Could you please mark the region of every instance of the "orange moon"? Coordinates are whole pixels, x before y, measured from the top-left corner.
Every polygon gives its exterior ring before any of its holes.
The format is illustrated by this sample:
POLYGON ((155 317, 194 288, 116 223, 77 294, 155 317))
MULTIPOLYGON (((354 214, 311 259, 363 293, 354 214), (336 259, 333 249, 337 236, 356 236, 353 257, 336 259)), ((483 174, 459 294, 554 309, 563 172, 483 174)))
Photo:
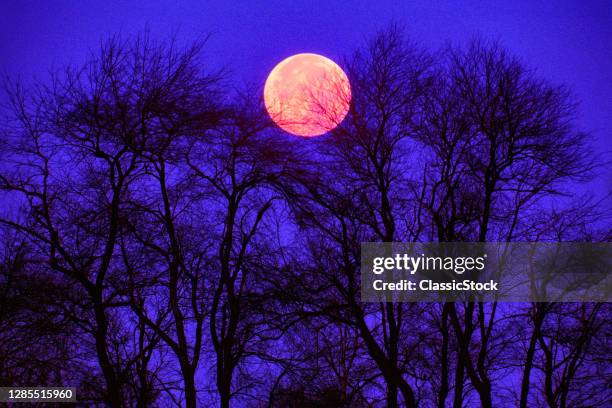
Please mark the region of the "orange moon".
POLYGON ((319 136, 336 128, 345 117, 349 109, 351 98, 350 83, 345 73, 335 62, 321 55, 309 53, 301 53, 287 58, 276 65, 267 78, 264 89, 264 100, 266 109, 271 118, 279 127, 292 134, 306 137, 319 136))

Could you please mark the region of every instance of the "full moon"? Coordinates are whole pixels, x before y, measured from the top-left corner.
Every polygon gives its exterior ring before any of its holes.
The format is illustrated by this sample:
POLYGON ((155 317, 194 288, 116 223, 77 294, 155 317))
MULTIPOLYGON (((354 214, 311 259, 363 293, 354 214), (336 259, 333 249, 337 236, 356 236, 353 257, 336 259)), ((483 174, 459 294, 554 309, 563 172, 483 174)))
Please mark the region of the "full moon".
POLYGON ((264 100, 267 111, 273 121, 284 130, 295 135, 307 137, 318 136, 335 129, 345 117, 349 109, 351 98, 350 84, 346 74, 335 62, 321 55, 309 53, 303 53, 294 55, 283 60, 272 70, 266 81, 264 89, 264 100))

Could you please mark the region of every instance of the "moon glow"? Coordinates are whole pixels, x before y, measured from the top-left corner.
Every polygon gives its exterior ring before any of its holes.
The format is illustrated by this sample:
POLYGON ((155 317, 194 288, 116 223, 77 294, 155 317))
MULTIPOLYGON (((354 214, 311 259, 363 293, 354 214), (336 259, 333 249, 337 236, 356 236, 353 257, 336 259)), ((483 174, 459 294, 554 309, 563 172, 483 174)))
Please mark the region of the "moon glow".
POLYGON ((295 135, 307 137, 318 136, 335 129, 345 117, 349 109, 351 98, 351 92, 349 80, 344 72, 335 62, 321 55, 309 53, 293 55, 280 62, 271 72, 266 81, 264 89, 264 100, 267 111, 273 121, 284 130, 295 135))

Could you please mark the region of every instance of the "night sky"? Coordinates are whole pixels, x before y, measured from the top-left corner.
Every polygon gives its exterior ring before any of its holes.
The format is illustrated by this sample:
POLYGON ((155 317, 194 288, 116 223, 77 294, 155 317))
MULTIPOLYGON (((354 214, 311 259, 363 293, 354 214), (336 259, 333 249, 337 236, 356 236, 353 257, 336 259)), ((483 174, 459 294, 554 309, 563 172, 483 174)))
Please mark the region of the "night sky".
MULTIPOLYGON (((180 1, 85 1, 21 1, 3 0, 0 4, 0 53, 3 70, 13 75, 44 77, 46 72, 69 63, 81 63, 101 39, 116 33, 127 35, 137 33, 147 28, 158 38, 176 31, 179 39, 188 40, 212 34, 205 52, 213 65, 228 68, 229 76, 238 83, 262 85, 268 72, 283 58, 298 52, 316 52, 337 60, 350 53, 374 33, 393 21, 402 24, 413 40, 435 50, 449 41, 461 44, 475 35, 498 40, 552 83, 569 85, 581 103, 578 125, 594 134, 597 151, 611 151, 612 145, 612 7, 609 1, 556 1, 538 5, 533 1, 342 1, 180 1)), ((612 191, 612 172, 606 169, 590 187, 612 191)))

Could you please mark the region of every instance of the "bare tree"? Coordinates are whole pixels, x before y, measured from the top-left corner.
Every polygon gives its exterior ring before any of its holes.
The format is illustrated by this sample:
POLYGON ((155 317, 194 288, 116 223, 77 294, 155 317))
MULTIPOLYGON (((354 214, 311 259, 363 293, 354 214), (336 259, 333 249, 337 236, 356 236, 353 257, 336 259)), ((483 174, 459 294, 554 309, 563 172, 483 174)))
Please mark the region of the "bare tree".
POLYGON ((259 104, 243 98, 238 100, 232 113, 228 115, 226 124, 207 136, 203 143, 192 144, 186 163, 206 195, 201 205, 203 210, 209 213, 208 224, 211 254, 215 260, 210 266, 209 333, 216 358, 216 379, 221 407, 229 407, 230 400, 239 390, 234 388, 235 371, 239 364, 253 352, 253 342, 264 342, 267 335, 266 325, 261 316, 261 302, 267 295, 257 282, 254 247, 257 241, 261 239, 262 226, 270 216, 275 201, 280 199, 274 188, 290 164, 288 144, 264 130, 269 126, 259 104))
MULTIPOLYGON (((428 173, 427 208, 440 241, 510 241, 521 238, 521 223, 527 220, 526 215, 546 197, 559 192, 559 187, 563 181, 587 177, 592 166, 589 162, 585 135, 573 127, 574 106, 566 89, 552 86, 536 78, 517 60, 511 57, 497 45, 475 40, 466 51, 451 49, 441 68, 438 84, 432 88, 423 110, 417 137, 428 149, 432 156, 428 173)), ((492 406, 491 367, 491 349, 495 342, 496 303, 468 302, 459 311, 454 303, 445 305, 443 317, 450 321, 458 342, 458 357, 455 375, 455 407, 463 404, 464 372, 478 393, 483 406, 492 406)), ((442 388, 439 406, 443 406, 448 392, 448 381, 442 388)), ((448 326, 445 319, 442 323, 446 333, 448 326)), ((445 368, 444 379, 449 374, 445 368)))
POLYGON ((69 69, 26 91, 20 83, 7 83, 11 116, 2 125, 0 185, 4 207, 0 216, 0 381, 12 385, 74 384, 88 405, 120 407, 177 406, 415 407, 420 406, 592 406, 607 403, 609 375, 609 305, 596 303, 497 304, 474 296, 466 302, 428 303, 361 302, 361 242, 611 241, 609 219, 597 203, 583 196, 570 203, 567 188, 587 179, 599 160, 588 148, 589 137, 574 126, 576 107, 570 91, 542 80, 497 44, 479 41, 433 54, 406 40, 398 27, 382 31, 345 62, 352 92, 348 116, 337 125, 338 112, 349 100, 345 84, 321 84, 324 99, 335 92, 338 104, 317 103, 318 92, 312 92, 308 107, 324 126, 339 125, 327 135, 314 139, 292 138, 273 128, 255 93, 228 92, 220 74, 203 72, 202 42, 189 46, 153 41, 147 34, 130 41, 111 39, 80 69, 69 69), (44 359, 30 351, 45 350, 44 359))
POLYGON ((39 384, 71 382, 77 380, 75 375, 64 370, 66 366, 75 363, 70 354, 71 347, 70 332, 75 329, 70 320, 66 318, 58 301, 64 288, 62 283, 52 277, 48 272, 37 250, 12 231, 2 228, 3 233, 2 248, 0 255, 0 351, 0 383, 7 386, 21 386, 27 384, 39 384))
POLYGON ((353 91, 353 100, 348 117, 327 142, 321 142, 313 154, 318 159, 311 168, 296 176, 296 192, 289 198, 299 223, 311 239, 309 244, 316 274, 313 280, 306 280, 305 285, 321 289, 309 303, 310 314, 324 314, 333 321, 348 325, 359 334, 368 352, 384 379, 387 389, 386 399, 389 407, 397 407, 399 391, 406 406, 416 406, 419 398, 414 389, 415 385, 407 377, 407 357, 401 349, 406 329, 406 322, 418 308, 394 303, 366 304, 359 302, 359 242, 367 241, 413 240, 419 225, 412 223, 411 198, 404 194, 408 189, 410 170, 405 164, 410 151, 408 138, 411 131, 411 124, 428 81, 429 58, 415 46, 404 41, 398 28, 379 34, 363 51, 356 54, 348 69, 353 91), (405 209, 409 219, 402 217, 405 209))
MULTIPOLYGON (((103 400, 112 406, 124 406, 125 385, 122 379, 128 364, 137 364, 146 377, 151 348, 159 340, 143 332, 139 340, 141 348, 113 348, 113 339, 123 322, 129 303, 125 302, 124 270, 119 253, 120 238, 128 226, 126 209, 130 196, 137 193, 130 188, 145 174, 143 151, 162 148, 173 126, 192 107, 181 105, 187 99, 202 95, 211 80, 207 77, 197 77, 192 62, 200 46, 178 52, 173 47, 154 46, 146 36, 129 43, 114 39, 102 45, 98 56, 94 56, 82 70, 69 70, 57 76, 52 85, 39 87, 30 100, 18 85, 10 89, 11 104, 16 122, 9 135, 13 148, 7 151, 7 160, 14 164, 16 172, 4 171, 0 178, 3 190, 21 195, 25 208, 24 219, 4 217, 1 222, 28 237, 45 250, 50 267, 75 285, 73 318, 92 336, 99 365, 106 382, 103 400), (143 339, 151 342, 142 348, 143 339)), ((125 330, 146 329, 142 325, 125 330)))
POLYGON ((140 87, 142 102, 142 143, 130 147, 142 162, 143 174, 139 181, 139 191, 134 192, 126 206, 126 230, 121 243, 122 260, 129 277, 129 285, 124 292, 124 298, 143 325, 154 332, 172 351, 177 359, 184 387, 184 399, 186 406, 197 407, 197 393, 195 378, 201 354, 206 310, 203 293, 205 289, 206 252, 201 240, 192 239, 196 225, 190 225, 190 219, 184 217, 193 215, 189 203, 199 194, 190 189, 191 178, 181 175, 181 162, 191 141, 221 121, 222 110, 219 100, 218 74, 203 74, 199 68, 202 42, 181 50, 151 42, 146 39, 133 50, 133 57, 144 81, 140 87), (156 290, 155 296, 149 296, 151 290, 156 290))

